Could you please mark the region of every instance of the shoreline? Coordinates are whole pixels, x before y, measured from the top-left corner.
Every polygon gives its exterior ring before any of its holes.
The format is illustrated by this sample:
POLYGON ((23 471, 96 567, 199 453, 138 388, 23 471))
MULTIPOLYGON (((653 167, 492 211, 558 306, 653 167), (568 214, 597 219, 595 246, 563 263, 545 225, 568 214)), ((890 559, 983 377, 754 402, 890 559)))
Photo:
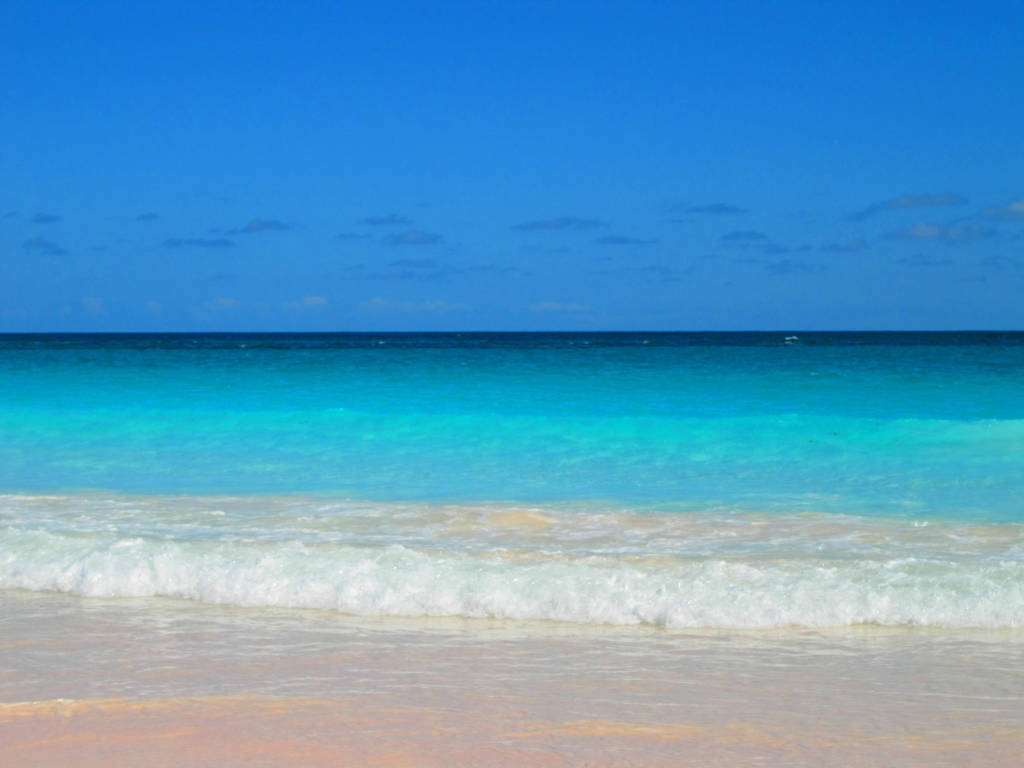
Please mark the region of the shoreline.
POLYGON ((0 591, 0 738, 5 746, 0 765, 218 765, 450 766, 455 765, 710 765, 981 765, 1010 764, 1024 754, 1024 634, 1014 631, 867 630, 831 631, 794 630, 681 632, 639 628, 588 628, 466 620, 357 619, 316 611, 244 609, 153 599, 101 600, 63 595, 0 591))

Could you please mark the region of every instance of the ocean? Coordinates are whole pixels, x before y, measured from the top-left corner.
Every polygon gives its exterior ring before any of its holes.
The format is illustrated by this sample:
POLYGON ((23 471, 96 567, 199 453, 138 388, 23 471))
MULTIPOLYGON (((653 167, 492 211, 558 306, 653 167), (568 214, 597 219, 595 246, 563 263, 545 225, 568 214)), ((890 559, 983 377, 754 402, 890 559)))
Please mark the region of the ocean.
POLYGON ((164 596, 227 604, 324 608, 357 615, 462 616, 684 627, 846 626, 859 624, 1017 628, 1024 619, 1024 333, 482 333, 478 334, 214 334, 3 336, 0 346, 0 588, 66 592, 91 596, 164 596))
MULTIPOLYGON (((718 713, 721 726, 754 700, 748 724, 788 695, 813 712, 830 685, 859 680, 835 709, 837 730, 855 712, 932 722, 939 710, 962 726, 1007 734, 1024 709, 1024 333, 485 333, 4 335, 0 341, 0 625, 9 641, 0 654, 0 701, 237 694, 373 697, 400 690, 407 699, 467 689, 467 676, 522 693, 508 712, 558 709, 605 722, 626 711, 637 723, 718 713), (884 694, 899 679, 908 695, 947 696, 924 711, 902 708, 884 694), (700 702, 663 686, 666 674, 701 688, 700 702), (591 658, 586 675, 551 685, 577 659, 591 658), (472 670, 452 668, 452 657, 473 660, 472 670), (808 678, 798 694, 784 688, 803 674, 808 678), (723 676, 747 689, 717 689, 723 676)), ((462 704, 462 717, 494 706, 490 699, 462 704)))

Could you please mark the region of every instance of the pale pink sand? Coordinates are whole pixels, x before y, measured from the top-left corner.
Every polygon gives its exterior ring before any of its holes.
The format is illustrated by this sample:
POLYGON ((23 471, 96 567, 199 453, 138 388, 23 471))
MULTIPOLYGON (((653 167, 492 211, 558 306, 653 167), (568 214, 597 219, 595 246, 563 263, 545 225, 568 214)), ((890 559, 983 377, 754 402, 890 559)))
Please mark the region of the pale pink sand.
POLYGON ((573 628, 562 625, 349 619, 326 613, 229 609, 167 601, 94 601, 63 596, 0 592, 0 766, 412 766, 776 766, 1004 766, 1024 764, 1024 638, 1018 633, 881 632, 877 631, 738 633, 573 628))
POLYGON ((104 700, 0 705, 0 766, 176 766, 260 766, 265 765, 381 767, 400 766, 669 766, 802 765, 847 766, 907 765, 1010 766, 1024 762, 1024 732, 1020 729, 982 734, 951 734, 923 739, 895 728, 891 731, 789 732, 781 725, 770 729, 737 722, 706 725, 636 723, 598 720, 551 722, 481 717, 441 710, 364 707, 357 701, 239 696, 140 701, 104 700))

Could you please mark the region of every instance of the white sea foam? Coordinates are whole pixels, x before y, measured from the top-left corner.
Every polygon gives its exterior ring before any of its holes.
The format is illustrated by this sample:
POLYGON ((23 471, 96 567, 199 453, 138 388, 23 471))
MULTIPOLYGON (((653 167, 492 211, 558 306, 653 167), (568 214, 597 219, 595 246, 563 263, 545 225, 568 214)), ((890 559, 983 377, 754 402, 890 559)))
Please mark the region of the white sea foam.
POLYGON ((621 510, 540 509, 498 505, 452 507, 260 498, 9 497, 0 497, 0 588, 58 591, 96 597, 165 596, 222 604, 329 609, 357 615, 484 617, 603 624, 645 624, 669 627, 830 627, 863 624, 957 627, 1024 627, 1024 536, 1020 526, 929 525, 803 515, 787 517, 716 512, 697 514, 634 514, 621 510))

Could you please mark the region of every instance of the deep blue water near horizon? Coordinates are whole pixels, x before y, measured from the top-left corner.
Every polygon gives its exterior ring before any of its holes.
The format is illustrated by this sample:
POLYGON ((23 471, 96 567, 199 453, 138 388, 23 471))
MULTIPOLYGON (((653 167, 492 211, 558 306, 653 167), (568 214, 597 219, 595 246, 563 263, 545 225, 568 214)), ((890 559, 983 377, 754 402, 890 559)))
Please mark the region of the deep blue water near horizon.
POLYGON ((608 499, 639 503, 793 503, 856 513, 1017 521, 1024 482, 1024 332, 858 332, 622 333, 72 334, 0 335, 0 489, 27 491, 88 488, 153 493, 328 493, 368 499, 519 500, 608 499))

